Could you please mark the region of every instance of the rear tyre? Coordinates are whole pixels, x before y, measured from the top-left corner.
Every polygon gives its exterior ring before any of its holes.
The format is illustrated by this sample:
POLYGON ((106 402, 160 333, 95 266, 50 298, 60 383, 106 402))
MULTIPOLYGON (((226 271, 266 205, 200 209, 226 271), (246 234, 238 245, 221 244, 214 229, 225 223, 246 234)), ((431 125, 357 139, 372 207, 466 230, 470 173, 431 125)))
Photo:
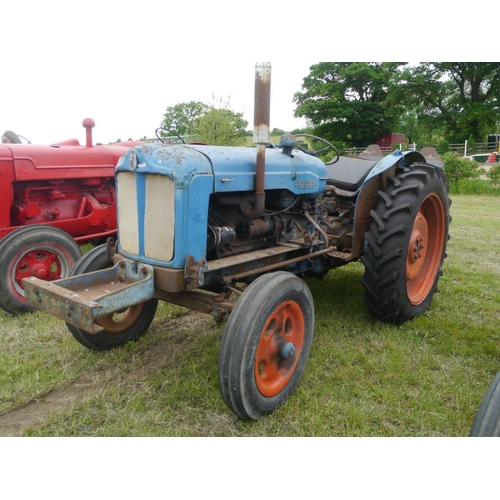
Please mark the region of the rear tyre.
POLYGON ((230 409, 242 419, 258 420, 284 403, 300 381, 308 358, 313 338, 314 324, 314 309, 313 300, 309 289, 303 280, 288 272, 276 272, 261 276, 249 285, 232 310, 222 338, 219 354, 218 371, 219 386, 223 399, 230 409))
POLYGON ((442 272, 442 267, 446 254, 446 245, 449 238, 449 226, 450 222, 448 189, 443 169, 424 163, 416 163, 406 167, 398 167, 396 176, 388 179, 388 188, 384 191, 379 191, 379 199, 376 209, 371 211, 373 221, 370 229, 365 236, 365 252, 362 259, 366 271, 361 281, 365 289, 364 300, 371 314, 382 320, 399 324, 424 312, 430 305, 442 272))
POLYGON ((470 434, 470 437, 500 437, 500 371, 491 383, 481 403, 473 423, 470 434))
POLYGON ((22 279, 33 276, 46 281, 51 281, 67 277, 76 261, 80 258, 82 254, 79 246, 69 234, 55 227, 40 225, 33 225, 18 229, 10 233, 0 241, 0 306, 9 313, 30 312, 36 309, 25 299, 22 279))
MULTIPOLYGON (((122 345, 130 341, 136 340, 146 332, 153 320, 156 312, 158 301, 153 299, 98 319, 96 323, 105 328, 100 333, 92 334, 67 323, 68 329, 76 340, 87 348, 95 350, 108 350, 122 345)), ((111 267, 113 263, 108 257, 105 244, 94 248, 80 258, 70 274, 74 276, 100 270, 111 267)))

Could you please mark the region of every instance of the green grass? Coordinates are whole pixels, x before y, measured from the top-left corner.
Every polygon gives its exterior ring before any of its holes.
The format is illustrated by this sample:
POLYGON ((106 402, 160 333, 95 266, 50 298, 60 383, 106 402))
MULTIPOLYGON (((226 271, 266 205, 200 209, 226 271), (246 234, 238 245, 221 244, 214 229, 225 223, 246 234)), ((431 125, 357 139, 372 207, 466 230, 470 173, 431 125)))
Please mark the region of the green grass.
POLYGON ((462 181, 457 184, 450 184, 450 193, 453 195, 458 194, 479 195, 483 195, 500 196, 500 186, 495 185, 491 182, 487 180, 481 179, 470 180, 462 181))
POLYGON ((315 299, 316 323, 314 342, 304 375, 297 389, 283 406, 258 422, 242 422, 226 407, 219 393, 217 378, 218 349, 224 325, 218 325, 209 317, 191 314, 186 310, 163 303, 148 333, 139 341, 109 352, 90 352, 75 341, 62 322, 40 312, 14 317, 0 311, 0 424, 30 401, 39 401, 35 409, 47 407, 40 420, 21 432, 26 436, 467 436, 479 404, 489 384, 500 368, 500 259, 497 236, 500 225, 500 197, 455 194, 453 198, 451 234, 442 278, 430 309, 423 315, 398 327, 375 321, 367 312, 363 302, 362 265, 357 263, 332 271, 322 280, 307 280, 315 299), (72 394, 71 404, 59 404, 72 394))

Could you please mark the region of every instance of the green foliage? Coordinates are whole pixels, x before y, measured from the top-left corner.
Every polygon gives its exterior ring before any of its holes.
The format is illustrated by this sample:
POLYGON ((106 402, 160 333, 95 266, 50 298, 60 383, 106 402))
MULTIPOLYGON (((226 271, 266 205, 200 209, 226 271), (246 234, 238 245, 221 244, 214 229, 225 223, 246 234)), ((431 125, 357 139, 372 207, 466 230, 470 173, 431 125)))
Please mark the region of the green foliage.
POLYGON ((406 138, 409 143, 420 142, 420 135, 418 131, 418 119, 415 110, 411 109, 405 109, 398 118, 397 125, 395 126, 398 131, 405 134, 406 138))
POLYGON ((314 131, 312 128, 308 127, 304 128, 293 129, 291 132, 292 135, 303 133, 307 134, 311 134, 314 135, 314 131))
POLYGON ((494 129, 498 114, 498 96, 500 92, 500 63, 496 62, 479 63, 475 62, 430 62, 411 67, 404 68, 390 90, 389 102, 393 104, 404 102, 406 107, 416 110, 420 124, 432 130, 440 129, 450 142, 462 142, 471 135, 477 142, 483 142, 485 134, 494 129))
POLYGON ((450 151, 450 146, 448 141, 444 139, 441 139, 437 147, 437 152, 441 155, 443 155, 450 151))
POLYGON ((294 100, 297 105, 294 115, 307 117, 314 127, 314 133, 330 140, 339 140, 354 146, 362 146, 374 142, 378 135, 396 130, 406 135, 409 142, 422 142, 435 143, 444 136, 449 142, 463 142, 467 137, 472 151, 476 142, 482 142, 486 134, 494 128, 498 114, 498 102, 497 97, 500 93, 500 63, 422 63, 415 67, 405 66, 401 63, 341 63, 323 62, 311 66, 309 75, 303 79, 302 92, 295 93, 294 100))
POLYGON ((491 183, 495 186, 500 186, 500 166, 498 165, 494 165, 490 167, 490 169, 486 172, 486 176, 491 183))
POLYGON ((479 178, 482 172, 477 162, 472 160, 467 160, 466 158, 462 157, 457 154, 452 152, 448 152, 441 156, 444 162, 444 168, 448 182, 457 188, 461 182, 479 178))
POLYGON ((450 189, 450 193, 452 196, 453 200, 457 194, 464 195, 491 196, 500 197, 500 187, 494 185, 486 180, 478 179, 471 180, 465 181, 460 182, 458 186, 451 184, 450 189))
POLYGON ((165 136, 174 135, 186 135, 193 134, 196 120, 208 111, 209 107, 204 103, 196 101, 191 101, 187 103, 179 103, 166 109, 160 126, 163 130, 165 136))
POLYGON ((353 146, 363 146, 374 142, 378 135, 391 132, 400 113, 398 105, 385 106, 388 85, 401 63, 344 63, 322 62, 311 66, 309 75, 304 78, 302 87, 304 91, 295 93, 294 101, 297 105, 295 116, 306 117, 314 128, 314 133, 331 141, 341 141, 353 146))
POLYGON ((272 131, 271 130, 271 135, 280 136, 285 134, 285 131, 281 129, 274 127, 272 131))
MULTIPOLYGON (((442 127, 435 124, 429 124, 419 116, 418 110, 414 107, 409 107, 403 109, 399 116, 394 129, 399 133, 405 134, 408 143, 427 144, 438 144, 445 134, 445 132, 442 127)), ((391 100, 392 98, 391 89, 388 94, 388 99, 385 105, 388 106, 392 106, 391 100)))
POLYGON ((229 109, 229 100, 224 101, 223 98, 214 98, 214 103, 210 105, 195 101, 180 103, 166 109, 161 126, 163 135, 189 135, 196 136, 198 141, 214 145, 224 145, 228 146, 241 145, 245 143, 245 137, 253 132, 245 130, 249 123, 243 117, 243 113, 237 113, 229 109))
POLYGON ((473 136, 471 135, 470 135, 467 141, 467 154, 472 154, 476 153, 476 142, 473 136))
POLYGON ((236 113, 228 109, 217 109, 213 108, 197 119, 195 125, 196 133, 200 141, 212 145, 236 146, 245 144, 247 121, 243 119, 242 113, 236 113))

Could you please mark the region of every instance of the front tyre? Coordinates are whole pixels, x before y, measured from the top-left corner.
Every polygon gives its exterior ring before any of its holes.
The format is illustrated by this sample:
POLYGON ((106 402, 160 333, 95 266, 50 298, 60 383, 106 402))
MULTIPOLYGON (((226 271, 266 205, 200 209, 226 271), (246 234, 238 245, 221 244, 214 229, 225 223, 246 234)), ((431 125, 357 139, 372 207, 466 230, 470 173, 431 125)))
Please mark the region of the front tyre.
POLYGON ((313 338, 314 324, 314 306, 311 293, 305 282, 290 273, 282 271, 263 275, 250 284, 237 302, 229 317, 222 339, 219 353, 218 374, 220 391, 225 402, 232 411, 242 419, 258 420, 284 403, 296 387, 302 376, 309 354, 313 338))
MULTIPOLYGON (((153 299, 133 306, 123 311, 119 311, 97 319, 96 323, 105 329, 100 332, 93 334, 80 329, 73 325, 67 324, 68 329, 76 340, 85 347, 95 350, 108 350, 123 345, 129 341, 136 340, 146 332, 153 320, 156 313, 158 301, 153 299)), ((71 272, 71 276, 83 274, 108 268, 114 265, 107 255, 106 244, 94 248, 79 259, 71 272)))
POLYGON ((500 437, 500 373, 498 373, 490 385, 481 403, 473 423, 470 433, 470 437, 500 437))
POLYGON ((451 203, 448 196, 448 186, 442 169, 426 163, 416 163, 406 167, 398 167, 395 177, 388 179, 388 187, 383 191, 378 191, 379 198, 377 206, 370 214, 373 220, 370 229, 365 236, 366 245, 362 260, 365 267, 365 273, 362 280, 365 291, 364 300, 371 314, 382 320, 400 324, 424 312, 430 305, 438 283, 446 253, 446 245, 449 238, 449 225, 451 220, 449 210, 451 203))

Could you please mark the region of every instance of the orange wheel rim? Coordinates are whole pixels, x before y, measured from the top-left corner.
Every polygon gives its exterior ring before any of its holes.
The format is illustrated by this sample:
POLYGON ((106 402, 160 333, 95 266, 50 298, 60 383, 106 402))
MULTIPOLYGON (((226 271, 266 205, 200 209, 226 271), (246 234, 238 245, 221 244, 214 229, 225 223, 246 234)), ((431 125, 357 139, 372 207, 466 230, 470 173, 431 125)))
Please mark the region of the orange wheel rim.
POLYGON ((142 303, 131 307, 123 311, 114 313, 97 319, 95 322, 102 327, 107 333, 116 334, 120 334, 122 333, 134 325, 140 317, 144 308, 144 303, 142 303))
POLYGON ((445 211, 442 200, 435 192, 425 198, 414 221, 408 246, 406 264, 406 288, 409 301, 414 305, 418 305, 425 300, 431 290, 440 267, 445 243, 446 225, 445 211))
POLYGON ((305 326, 303 313, 299 305, 293 301, 285 301, 278 306, 269 317, 261 333, 257 349, 254 368, 257 387, 261 394, 268 397, 276 396, 288 384, 296 368, 303 347, 305 326))

